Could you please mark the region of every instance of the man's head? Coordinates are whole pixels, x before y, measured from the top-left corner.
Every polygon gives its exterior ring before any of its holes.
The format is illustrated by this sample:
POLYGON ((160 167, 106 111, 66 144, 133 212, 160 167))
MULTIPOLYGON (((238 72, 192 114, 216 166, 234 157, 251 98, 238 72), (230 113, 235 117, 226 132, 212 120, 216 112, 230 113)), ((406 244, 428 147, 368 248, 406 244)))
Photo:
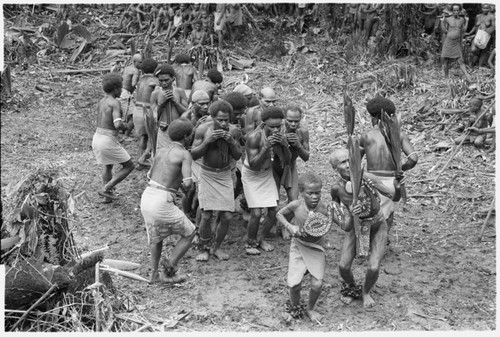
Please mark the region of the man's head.
POLYGON ((184 142, 184 146, 188 145, 190 141, 193 128, 193 124, 188 120, 184 118, 178 118, 171 122, 169 126, 167 131, 169 136, 172 141, 184 142))
POLYGON ((260 101, 263 106, 263 107, 267 107, 274 106, 275 103, 277 99, 275 92, 272 88, 268 87, 264 87, 260 92, 260 101))
POLYGON ((132 59, 133 65, 137 68, 139 68, 142 62, 142 55, 138 53, 134 55, 133 55, 132 59))
POLYGON ((214 127, 216 126, 224 130, 229 130, 229 124, 230 116, 233 110, 231 105, 227 102, 223 100, 218 100, 211 104, 209 109, 209 113, 212 118, 214 122, 214 127))
POLYGON ((140 68, 144 74, 150 74, 154 73, 156 68, 157 68, 158 64, 155 60, 151 58, 147 58, 141 63, 140 68))
POLYGON ((451 10, 452 8, 453 15, 457 18, 460 13, 461 9, 461 5, 459 4, 453 4, 451 10))
POLYGON ((211 101, 209 96, 205 91, 201 90, 197 90, 191 95, 191 100, 199 117, 206 115, 207 115, 211 101))
POLYGON ((262 112, 261 116, 262 124, 263 122, 268 133, 275 133, 279 132, 281 128, 284 115, 282 109, 278 107, 266 107, 262 112))
POLYGON ((182 54, 177 54, 175 57, 174 62, 178 64, 189 64, 191 60, 189 56, 186 54, 180 53, 182 54))
POLYGON ((207 76, 210 80, 212 83, 217 84, 222 83, 223 79, 223 77, 222 75, 217 69, 213 68, 208 71, 207 76))
POLYGON ((481 99, 477 98, 472 98, 469 103, 469 107, 471 111, 475 112, 479 110, 482 107, 483 103, 481 99))
POLYGON ((247 98, 242 94, 243 93, 233 91, 225 95, 222 99, 227 102, 232 106, 233 111, 232 118, 231 118, 233 123, 235 123, 239 117, 243 114, 248 104, 247 98))
POLYGON ((321 199, 322 180, 319 176, 310 172, 308 172, 303 174, 299 177, 298 182, 299 191, 305 202, 308 207, 316 207, 321 199))
POLYGON ((253 90, 248 86, 244 84, 239 84, 234 88, 233 92, 238 92, 242 94, 249 100, 252 98, 253 94, 253 90))
POLYGON ((303 111, 299 106, 295 105, 290 105, 285 108, 285 123, 287 130, 287 132, 296 132, 296 131, 299 127, 302 116, 303 115, 303 111))
POLYGON ((390 116, 396 113, 396 109, 394 103, 390 100, 384 97, 378 95, 369 101, 366 106, 367 110, 370 114, 374 120, 371 121, 375 122, 381 118, 381 111, 383 110, 390 116))
POLYGON ((202 27, 202 23, 201 20, 197 20, 195 21, 194 21, 193 25, 195 30, 198 31, 200 31, 202 27))
POLYGON ((481 7, 483 14, 488 14, 491 10, 490 4, 484 3, 481 7))
POLYGON ((158 66, 154 72, 154 74, 158 79, 162 88, 166 90, 170 90, 175 79, 175 71, 173 67, 171 65, 167 64, 163 64, 158 66))
POLYGON ((331 154, 329 161, 331 166, 335 170, 346 180, 350 180, 349 161, 349 153, 347 149, 340 148, 338 149, 334 149, 331 154))
POLYGON ((122 87, 122 83, 123 79, 122 76, 116 73, 109 73, 105 75, 104 76, 102 80, 102 85, 104 92, 105 92, 114 96, 115 97, 119 97, 121 94, 122 87))

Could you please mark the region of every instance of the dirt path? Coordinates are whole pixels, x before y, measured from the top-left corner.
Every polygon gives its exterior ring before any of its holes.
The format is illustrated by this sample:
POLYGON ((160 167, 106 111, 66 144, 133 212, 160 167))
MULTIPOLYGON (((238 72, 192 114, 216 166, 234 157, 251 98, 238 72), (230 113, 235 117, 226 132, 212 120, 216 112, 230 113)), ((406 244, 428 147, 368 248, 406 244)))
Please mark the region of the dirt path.
MULTIPOLYGON (((494 193, 495 156, 465 145, 434 189, 429 189, 428 182, 437 172, 428 173, 432 166, 447 159, 450 153, 433 151, 432 145, 445 135, 439 131, 422 129, 419 124, 406 125, 420 158, 417 168, 409 174, 408 190, 410 197, 407 205, 399 207, 390 237, 391 243, 382 266, 379 280, 373 291, 377 306, 372 310, 364 310, 358 301, 346 306, 339 302, 340 283, 337 269, 343 233, 336 227, 328 234, 327 269, 323 292, 317 305, 323 317, 320 323, 304 320, 287 322, 283 318, 283 307, 288 298, 286 278, 289 243, 277 237, 271 240, 276 249, 257 257, 246 256, 243 249, 244 221, 236 213, 224 246, 231 257, 229 261, 210 260, 206 263, 195 262, 196 250, 191 249, 180 264, 181 270, 189 276, 187 282, 175 287, 149 285, 113 276, 114 283, 133 303, 129 315, 151 314, 164 318, 171 317, 184 310, 191 313, 176 325, 175 331, 289 331, 444 330, 496 330, 496 301, 495 231, 489 226, 481 243, 476 239, 494 193)), ((73 221, 76 240, 83 252, 111 244, 107 257, 139 262, 142 266, 136 273, 149 278, 149 249, 139 207, 140 197, 146 185, 146 171, 135 171, 116 189, 121 199, 109 205, 100 204, 95 192, 100 186, 100 168, 96 163, 91 147, 95 104, 100 96, 100 78, 74 77, 68 81, 51 82, 45 74, 36 72, 24 74, 14 72, 14 83, 19 90, 10 105, 1 112, 1 167, 2 201, 6 206, 5 191, 8 183, 15 183, 39 165, 48 164, 58 166, 75 194, 86 191, 77 201, 77 218, 73 221), (54 90, 46 95, 32 90, 35 74, 37 83, 49 85, 54 90)), ((329 112, 328 125, 324 125, 324 112, 317 110, 307 116, 303 123, 311 129, 311 161, 299 165, 299 172, 314 170, 324 178, 323 198, 328 198, 328 187, 332 180, 332 173, 325 160, 335 144, 342 145, 343 120, 340 111, 340 92, 334 98, 315 92, 314 86, 302 87, 304 97, 285 90, 274 80, 279 95, 288 101, 311 104, 309 98, 322 99, 332 108, 329 112)), ((364 261, 354 261, 355 278, 361 282, 366 266, 364 261)), ((132 157, 137 158, 137 143, 124 144, 132 157)), ((358 124, 359 132, 369 127, 367 117, 362 117, 358 124)), ((241 72, 228 72, 226 79, 241 78, 241 72)), ((305 282, 302 293, 303 300, 307 300, 309 284, 305 282)), ((169 240, 164 246, 164 253, 171 251, 174 240, 169 240)), ((276 66, 279 73, 287 73, 283 66, 276 66)), ((358 108, 361 117, 366 112, 358 108)))

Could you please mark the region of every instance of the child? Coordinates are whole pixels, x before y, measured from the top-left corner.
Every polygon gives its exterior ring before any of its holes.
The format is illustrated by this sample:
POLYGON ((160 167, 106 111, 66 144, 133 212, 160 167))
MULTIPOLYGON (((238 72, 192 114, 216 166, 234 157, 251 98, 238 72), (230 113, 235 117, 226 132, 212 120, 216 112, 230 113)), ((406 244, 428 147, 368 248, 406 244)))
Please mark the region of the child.
POLYGON ((303 277, 308 271, 311 275, 309 299, 306 311, 307 315, 314 323, 322 316, 313 309, 321 292, 326 261, 324 248, 322 247, 323 237, 331 226, 331 220, 329 206, 321 200, 322 181, 320 177, 312 173, 306 173, 299 178, 299 192, 303 199, 292 201, 277 213, 277 219, 281 225, 285 226, 292 235, 289 258, 288 278, 287 282, 290 289, 290 304, 289 311, 294 318, 302 318, 302 308, 300 304, 300 293, 303 277), (294 215, 293 224, 286 220, 288 215, 294 215))

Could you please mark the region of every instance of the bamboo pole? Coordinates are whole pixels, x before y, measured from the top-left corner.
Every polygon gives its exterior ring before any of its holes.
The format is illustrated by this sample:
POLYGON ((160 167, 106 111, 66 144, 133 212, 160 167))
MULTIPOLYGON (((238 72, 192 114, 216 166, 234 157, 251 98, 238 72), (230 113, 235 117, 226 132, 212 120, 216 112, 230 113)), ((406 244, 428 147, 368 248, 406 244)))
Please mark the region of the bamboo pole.
MULTIPOLYGON (((437 180, 441 175, 455 156, 461 146, 470 134, 470 131, 466 131, 465 137, 462 140, 456 147, 449 159, 435 178, 431 185, 430 184, 430 188, 433 188, 437 180)), ((486 113, 488 111, 494 106, 495 102, 495 100, 493 100, 493 101, 488 108, 484 110, 478 118, 477 118, 472 126, 475 126, 476 124, 486 113)))

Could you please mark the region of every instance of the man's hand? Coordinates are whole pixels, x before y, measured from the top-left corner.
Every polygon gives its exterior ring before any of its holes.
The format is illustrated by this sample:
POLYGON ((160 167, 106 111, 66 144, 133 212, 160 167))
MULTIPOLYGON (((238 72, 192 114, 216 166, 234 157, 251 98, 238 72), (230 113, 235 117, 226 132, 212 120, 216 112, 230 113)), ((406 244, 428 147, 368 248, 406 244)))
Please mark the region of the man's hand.
POLYGON ((170 100, 173 100, 174 98, 173 92, 170 90, 165 90, 167 91, 163 91, 161 95, 159 97, 159 105, 163 105, 170 100))
POLYGON ((353 215, 359 215, 361 212, 361 205, 359 199, 358 201, 354 207, 353 208, 351 205, 350 210, 353 215))
POLYGON ((467 131, 474 132, 480 134, 481 134, 481 132, 479 128, 475 127, 469 127, 468 126, 467 131))
POLYGON ((274 133, 268 138, 271 144, 274 145, 286 145, 286 138, 280 133, 274 133))
POLYGON ((299 141, 296 133, 287 133, 286 136, 287 141, 290 145, 294 147, 298 147, 300 146, 300 142, 299 141))
POLYGON ((231 133, 228 131, 222 131, 224 132, 222 138, 228 142, 228 143, 232 143, 233 138, 231 133))
POLYGON ((218 130, 209 129, 205 138, 207 142, 212 143, 210 142, 214 142, 217 140, 221 138, 224 138, 224 135, 225 131, 220 129, 218 130))

